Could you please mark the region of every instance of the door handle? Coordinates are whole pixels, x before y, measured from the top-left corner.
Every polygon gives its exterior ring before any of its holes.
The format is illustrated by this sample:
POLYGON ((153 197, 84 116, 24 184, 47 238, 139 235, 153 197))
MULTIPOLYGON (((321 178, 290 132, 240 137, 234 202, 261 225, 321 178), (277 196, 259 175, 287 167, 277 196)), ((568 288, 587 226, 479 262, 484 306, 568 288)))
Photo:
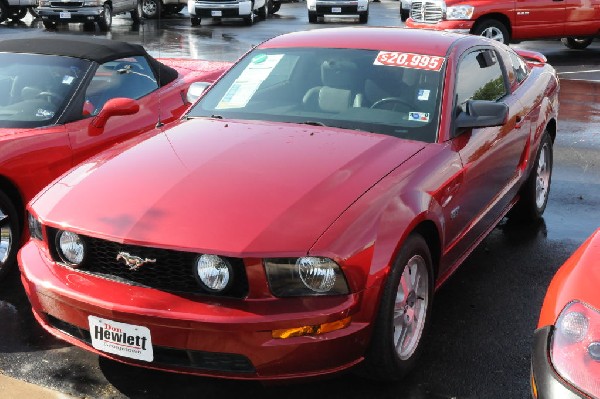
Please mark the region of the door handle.
POLYGON ((519 115, 517 115, 515 119, 515 129, 517 129, 521 128, 525 121, 525 119, 523 116, 519 115))

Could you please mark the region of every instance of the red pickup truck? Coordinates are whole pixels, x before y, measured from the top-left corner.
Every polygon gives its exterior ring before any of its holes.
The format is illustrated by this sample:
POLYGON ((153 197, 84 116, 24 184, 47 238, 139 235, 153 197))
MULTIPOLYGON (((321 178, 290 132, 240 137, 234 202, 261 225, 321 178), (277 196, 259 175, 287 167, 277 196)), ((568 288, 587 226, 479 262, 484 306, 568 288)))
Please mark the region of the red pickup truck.
POLYGON ((507 1, 497 0, 437 0, 413 1, 406 27, 411 28, 433 29, 482 35, 506 43, 537 39, 560 38, 567 47, 573 49, 583 49, 590 45, 594 37, 600 35, 600 0, 511 0, 507 1))

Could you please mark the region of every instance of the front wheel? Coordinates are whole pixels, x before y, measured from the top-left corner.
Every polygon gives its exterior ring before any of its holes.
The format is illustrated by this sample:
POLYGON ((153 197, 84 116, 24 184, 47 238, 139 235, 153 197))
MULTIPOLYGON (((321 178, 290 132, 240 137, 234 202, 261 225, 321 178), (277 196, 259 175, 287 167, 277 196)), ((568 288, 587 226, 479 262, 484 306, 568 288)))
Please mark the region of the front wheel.
POLYGON ((139 24, 142 20, 143 17, 142 0, 137 0, 136 3, 136 9, 130 12, 132 20, 135 24, 139 24))
POLYGON ((201 18, 192 16, 191 19, 191 26, 199 26, 201 22, 201 18))
POLYGON ((521 189, 518 201, 508 215, 509 219, 520 221, 530 221, 538 219, 542 216, 547 204, 550 190, 553 161, 553 146, 549 135, 546 130, 542 136, 540 144, 531 173, 521 189))
POLYGON ((51 21, 43 21, 43 23, 44 27, 48 30, 52 30, 56 29, 56 23, 55 23, 51 21))
POLYGON ((281 5, 280 1, 274 2, 276 1, 270 0, 269 3, 268 12, 269 14, 273 14, 277 13, 280 9, 281 5))
POLYGON ((407 10, 400 9, 400 17, 402 22, 405 22, 409 17, 410 12, 411 11, 407 10))
POLYGON ((406 240, 386 280, 370 344, 361 371, 366 377, 379 380, 394 381, 401 379, 412 368, 422 349, 422 340, 429 324, 433 295, 433 275, 432 260, 429 248, 425 240, 421 235, 413 233, 406 240))
POLYGON ((19 245, 18 245, 20 234, 20 222, 19 222, 16 210, 11 200, 2 192, 0 192, 0 279, 5 277, 8 272, 16 265, 16 256, 19 245))
POLYGON ((561 41, 566 47, 570 49, 581 50, 586 48, 592 43, 593 39, 594 38, 581 38, 569 37, 567 38, 562 38, 561 41))
POLYGON ((310 12, 309 10, 308 15, 308 19, 309 23, 317 23, 318 21, 316 12, 310 12))
POLYGON ((9 15, 8 11, 8 7, 5 5, 3 1, 0 1, 0 22, 1 22, 5 21, 8 17, 9 15))
POLYGON ((101 31, 109 31, 112 25, 112 10, 110 6, 111 5, 105 4, 103 7, 103 11, 98 22, 99 27, 101 31))
POLYGON ((359 14, 359 23, 364 24, 366 24, 368 21, 368 11, 364 12, 359 14))
POLYGON ((254 21, 254 12, 255 11, 251 10, 249 15, 245 17, 244 18, 244 23, 248 26, 249 26, 253 25, 254 21))
POLYGON ((267 5, 265 2, 265 5, 264 5, 258 9, 258 15, 259 19, 263 20, 267 19, 268 15, 267 5))
POLYGON ((497 20, 493 19, 489 19, 478 22, 474 27, 472 33, 476 35, 480 35, 496 41, 498 41, 508 45, 510 40, 508 30, 505 25, 501 22, 497 20))

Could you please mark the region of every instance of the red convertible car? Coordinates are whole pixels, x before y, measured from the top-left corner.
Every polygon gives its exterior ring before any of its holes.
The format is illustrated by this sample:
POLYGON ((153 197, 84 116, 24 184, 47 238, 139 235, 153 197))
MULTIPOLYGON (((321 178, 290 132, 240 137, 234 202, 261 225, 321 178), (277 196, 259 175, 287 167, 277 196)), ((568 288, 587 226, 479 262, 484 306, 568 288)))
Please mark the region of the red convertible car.
POLYGON ((274 380, 325 375, 351 368, 373 378, 396 380, 412 367, 421 349, 432 307, 433 293, 510 210, 513 218, 537 218, 544 211, 549 192, 558 103, 559 84, 554 70, 539 53, 515 53, 512 49, 482 37, 393 28, 339 28, 292 33, 268 40, 240 59, 193 106, 180 123, 163 132, 142 135, 90 159, 55 182, 29 204, 31 238, 18 255, 23 278, 36 318, 51 334, 102 356, 150 368, 226 378, 274 380))
POLYGON ((600 285, 600 271, 598 264, 600 257, 600 228, 572 255, 558 271, 551 282, 544 301, 538 324, 538 328, 535 332, 532 360, 532 389, 534 398, 552 398, 561 399, 600 398, 600 295, 598 289, 600 285))
POLYGON ((229 65, 222 63, 195 62, 175 59, 158 61, 147 54, 143 47, 127 43, 87 37, 45 34, 22 36, 0 40, 0 143, 2 150, 0 154, 0 277, 4 276, 11 266, 16 265, 16 257, 25 223, 25 204, 39 191, 57 177, 85 159, 118 142, 179 118, 191 104, 186 99, 187 89, 193 81, 216 79, 229 65))

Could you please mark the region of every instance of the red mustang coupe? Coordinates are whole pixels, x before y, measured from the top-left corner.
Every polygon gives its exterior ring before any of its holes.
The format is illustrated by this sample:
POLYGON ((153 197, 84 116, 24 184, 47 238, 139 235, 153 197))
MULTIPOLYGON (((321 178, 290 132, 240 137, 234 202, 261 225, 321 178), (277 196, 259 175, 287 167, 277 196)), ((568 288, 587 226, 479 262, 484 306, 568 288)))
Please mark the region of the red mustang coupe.
POLYGON ((543 305, 537 329, 534 336, 534 345, 532 359, 532 388, 534 397, 563 399, 588 398, 600 398, 600 296, 598 288, 600 284, 600 228, 572 255, 558 271, 549 286, 543 305))
POLYGON ((19 254, 22 277, 36 317, 49 332, 73 344, 112 359, 151 368, 218 377, 267 380, 316 376, 356 367, 365 375, 390 380, 399 379, 415 363, 429 322, 434 292, 508 211, 516 218, 537 218, 545 209, 550 186, 553 142, 555 136, 559 85, 555 72, 540 53, 515 53, 512 49, 482 37, 393 28, 343 28, 290 33, 267 41, 236 62, 198 101, 179 124, 163 132, 144 134, 94 157, 62 177, 31 202, 29 209, 31 239, 19 254))
POLYGON ((173 59, 160 62, 148 55, 141 46, 127 43, 87 37, 45 34, 21 36, 0 41, 0 153, 0 277, 4 276, 11 266, 16 264, 16 257, 25 223, 25 204, 39 191, 57 177, 85 159, 118 142, 152 129, 158 124, 177 120, 191 104, 186 100, 187 89, 193 81, 216 79, 228 65, 224 63, 193 62, 173 59))

